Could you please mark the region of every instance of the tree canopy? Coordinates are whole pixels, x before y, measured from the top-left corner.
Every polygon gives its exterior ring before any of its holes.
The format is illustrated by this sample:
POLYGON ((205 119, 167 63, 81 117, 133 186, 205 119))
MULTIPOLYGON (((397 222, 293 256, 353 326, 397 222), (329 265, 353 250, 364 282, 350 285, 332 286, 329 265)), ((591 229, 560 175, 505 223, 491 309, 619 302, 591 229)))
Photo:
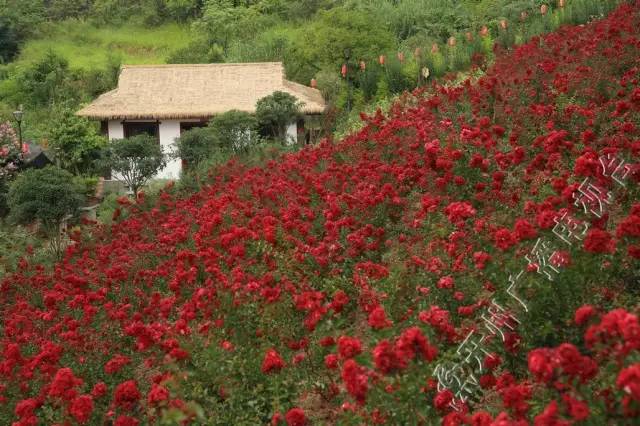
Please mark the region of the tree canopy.
POLYGON ((105 149, 103 155, 103 167, 111 169, 114 173, 114 177, 124 183, 136 196, 141 188, 166 165, 166 158, 160 145, 155 138, 145 134, 141 134, 128 138, 114 140, 109 143, 105 149))

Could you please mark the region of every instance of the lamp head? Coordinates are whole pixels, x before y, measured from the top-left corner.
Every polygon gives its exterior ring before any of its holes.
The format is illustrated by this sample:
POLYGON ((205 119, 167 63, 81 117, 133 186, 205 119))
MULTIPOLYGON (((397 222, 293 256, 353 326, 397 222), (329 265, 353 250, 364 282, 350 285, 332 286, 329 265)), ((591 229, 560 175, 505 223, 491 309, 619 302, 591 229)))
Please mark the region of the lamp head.
POLYGON ((22 109, 22 106, 19 106, 18 110, 14 111, 13 114, 14 117, 16 121, 20 123, 22 121, 24 113, 22 109))

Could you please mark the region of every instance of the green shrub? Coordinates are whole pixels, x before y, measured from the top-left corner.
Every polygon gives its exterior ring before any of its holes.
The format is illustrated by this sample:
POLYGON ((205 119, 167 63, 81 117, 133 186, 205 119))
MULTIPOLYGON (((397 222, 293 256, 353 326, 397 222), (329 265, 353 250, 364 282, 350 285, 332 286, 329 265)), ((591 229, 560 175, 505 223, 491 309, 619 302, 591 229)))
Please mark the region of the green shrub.
POLYGON ((188 169, 191 169, 212 156, 215 151, 221 148, 216 144, 219 142, 209 127, 205 128, 194 128, 182 134, 176 141, 177 151, 178 156, 182 159, 188 169))
POLYGON ((56 155, 56 159, 61 167, 75 174, 99 174, 99 167, 96 166, 99 159, 101 150, 106 143, 106 139, 98 134, 94 123, 89 122, 86 118, 76 116, 72 110, 68 109, 63 109, 55 122, 49 132, 49 142, 56 155))
POLYGON ((229 149, 235 153, 246 152, 250 147, 258 142, 259 137, 256 131, 258 123, 256 117, 248 113, 236 110, 232 110, 216 116, 211 121, 209 126, 217 141, 217 146, 223 149, 229 149))
POLYGON ((5 17, 0 16, 0 63, 6 63, 11 61, 18 53, 19 41, 19 37, 11 21, 5 17))
POLYGON ((37 220, 40 224, 43 230, 51 240, 51 247, 58 258, 61 254, 62 246, 60 227, 67 218, 76 214, 83 201, 82 191, 70 173, 60 168, 50 166, 42 169, 30 169, 23 172, 11 183, 8 195, 8 203, 10 211, 9 220, 14 223, 23 225, 30 224, 37 220))
POLYGON ((167 63, 178 64, 184 64, 215 63, 224 62, 224 51, 218 44, 210 44, 204 40, 195 40, 187 46, 178 49, 172 52, 167 58, 167 63))
POLYGON ((138 194, 139 190, 166 165, 166 159, 161 147, 155 138, 145 134, 141 134, 128 138, 111 141, 103 151, 102 166, 111 169, 114 173, 114 177, 128 187, 133 192, 134 196, 138 194))
POLYGON ((285 92, 278 91, 257 101, 256 107, 256 117, 260 126, 268 132, 279 141, 286 141, 286 131, 288 125, 300 117, 302 104, 293 96, 285 92))

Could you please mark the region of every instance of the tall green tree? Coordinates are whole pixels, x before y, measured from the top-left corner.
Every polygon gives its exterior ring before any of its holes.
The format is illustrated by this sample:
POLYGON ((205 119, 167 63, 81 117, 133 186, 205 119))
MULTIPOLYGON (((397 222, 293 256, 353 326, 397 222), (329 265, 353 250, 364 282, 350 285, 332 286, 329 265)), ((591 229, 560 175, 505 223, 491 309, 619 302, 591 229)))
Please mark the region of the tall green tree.
POLYGON ((82 191, 69 172, 56 167, 51 166, 41 169, 30 169, 23 172, 11 183, 8 196, 8 203, 10 211, 9 220, 15 223, 22 224, 29 224, 35 221, 39 221, 42 228, 51 240, 51 246, 55 255, 59 257, 62 252, 62 236, 60 232, 60 227, 67 218, 76 214, 83 201, 82 191))
POLYGON ((38 61, 24 69, 15 77, 18 89, 25 104, 36 107, 50 106, 62 101, 73 97, 70 88, 70 82, 69 65, 67 60, 50 50, 47 54, 38 61))
POLYGON ((5 63, 9 62, 17 55, 19 47, 19 37, 12 22, 6 16, 0 16, 0 63, 5 63))
POLYGON ((300 28, 292 42, 292 49, 287 55, 286 67, 288 76, 297 80, 307 82, 321 69, 329 66, 338 71, 345 60, 345 49, 349 49, 350 60, 358 60, 362 58, 376 58, 382 53, 395 47, 396 41, 394 36, 389 30, 383 18, 377 14, 366 14, 361 11, 344 7, 339 7, 324 11, 320 11, 317 18, 310 25, 300 28))
POLYGON ((256 131, 258 122, 255 116, 245 112, 236 110, 232 110, 216 116, 210 122, 209 127, 216 138, 218 145, 235 153, 245 152, 258 141, 259 137, 256 131))
POLYGON ((82 174, 93 174, 98 173, 99 168, 96 164, 100 157, 100 153, 106 142, 106 139, 98 134, 94 125, 85 118, 76 116, 71 109, 64 109, 49 132, 49 142, 56 155, 56 159, 60 161, 60 166, 67 170, 72 172, 77 175, 82 174))
POLYGON ((154 138, 146 134, 142 134, 128 138, 111 141, 104 150, 103 155, 103 166, 111 169, 114 173, 114 177, 126 185, 133 193, 135 197, 141 188, 163 168, 166 164, 166 158, 158 141, 154 138))
POLYGON ((256 117, 260 125, 265 129, 269 130, 274 137, 280 141, 286 142, 286 134, 287 126, 296 120, 300 117, 302 104, 293 96, 285 92, 278 91, 257 101, 256 107, 256 117))

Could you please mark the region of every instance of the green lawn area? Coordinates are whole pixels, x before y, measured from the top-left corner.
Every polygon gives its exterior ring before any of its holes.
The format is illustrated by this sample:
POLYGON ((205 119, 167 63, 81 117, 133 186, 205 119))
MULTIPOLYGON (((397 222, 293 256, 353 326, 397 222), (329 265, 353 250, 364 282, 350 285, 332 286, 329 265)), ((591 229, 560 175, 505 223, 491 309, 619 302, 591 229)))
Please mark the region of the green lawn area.
POLYGON ((71 68, 92 69, 104 67, 110 54, 120 58, 123 64, 143 64, 164 63, 168 55, 173 51, 188 45, 191 38, 191 32, 189 27, 175 24, 166 24, 159 27, 151 28, 129 25, 118 27, 97 27, 89 23, 75 20, 70 20, 55 24, 45 30, 42 37, 28 41, 16 62, 16 64, 33 62, 45 55, 47 51, 51 50, 67 59, 71 68))

